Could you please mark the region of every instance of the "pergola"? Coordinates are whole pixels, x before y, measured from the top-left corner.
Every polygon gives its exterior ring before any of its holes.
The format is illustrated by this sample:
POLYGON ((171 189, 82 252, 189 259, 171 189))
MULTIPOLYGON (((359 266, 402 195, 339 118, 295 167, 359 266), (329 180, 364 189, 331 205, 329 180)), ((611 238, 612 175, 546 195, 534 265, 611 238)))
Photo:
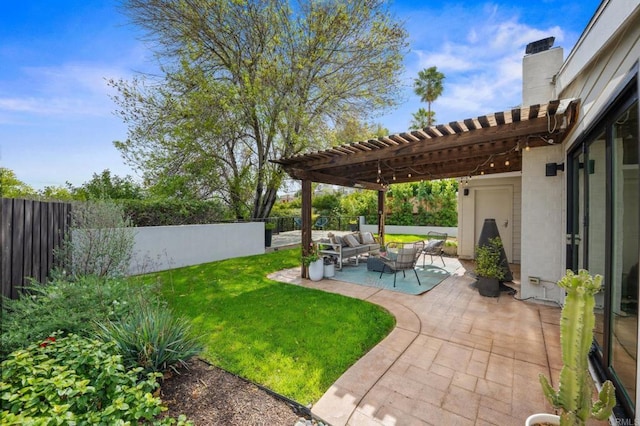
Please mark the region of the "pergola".
POLYGON ((311 239, 311 183, 315 182, 367 189, 378 191, 378 232, 384 244, 384 194, 390 184, 447 178, 471 178, 475 176, 517 171, 522 171, 522 151, 534 147, 561 143, 576 123, 579 99, 552 100, 548 103, 516 108, 479 117, 433 126, 418 130, 342 145, 321 151, 302 154, 276 160, 292 178, 302 180, 302 246, 305 253, 310 249, 311 239))

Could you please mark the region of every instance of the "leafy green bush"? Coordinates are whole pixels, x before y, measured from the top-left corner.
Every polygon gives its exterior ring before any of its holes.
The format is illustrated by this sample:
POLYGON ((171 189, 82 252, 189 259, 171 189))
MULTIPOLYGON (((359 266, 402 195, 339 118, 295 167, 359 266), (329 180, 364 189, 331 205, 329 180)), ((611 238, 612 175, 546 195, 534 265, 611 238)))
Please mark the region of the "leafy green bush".
MULTIPOLYGON (((166 409, 152 393, 158 386, 157 379, 161 374, 151 373, 138 383, 138 377, 141 369, 126 371, 113 343, 106 343, 72 334, 66 337, 55 334, 40 343, 32 344, 28 348, 14 352, 2 364, 2 379, 0 385, 3 425, 34 424, 44 425, 55 424, 124 424, 128 422, 137 423, 142 420, 153 421, 156 416, 166 409)), ((175 419, 155 420, 155 424, 175 424, 175 419)), ((184 424, 182 416, 179 423, 184 424)))
POLYGON ((2 320, 0 324, 0 359, 5 359, 10 352, 26 346, 31 342, 44 339, 56 330, 88 336, 94 332, 94 321, 116 320, 126 315, 136 308, 130 303, 142 292, 150 299, 152 287, 134 286, 120 279, 109 279, 92 276, 84 276, 73 282, 68 281, 63 277, 59 277, 50 283, 44 285, 33 281, 20 298, 13 300, 4 297, 2 305, 2 320))
POLYGON ((128 271, 133 253, 135 232, 131 227, 131 223, 120 206, 110 201, 74 202, 71 212, 71 231, 66 236, 60 247, 55 252, 56 257, 63 260, 63 265, 71 265, 70 273, 75 276, 91 275, 106 276, 124 276, 128 271))
POLYGON ((340 193, 325 193, 314 196, 312 200, 312 206, 320 216, 328 216, 339 210, 340 204, 340 193))
POLYGON ((130 315, 116 322, 112 321, 99 324, 98 336, 106 342, 113 341, 121 354, 125 365, 129 368, 141 367, 145 373, 152 372, 164 371, 178 363, 182 363, 201 351, 200 343, 191 335, 189 324, 180 318, 175 318, 169 308, 158 303, 151 303, 140 300, 136 307, 130 315))
POLYGON ((501 262, 501 256, 502 242, 500 237, 496 237, 489 239, 488 244, 479 246, 476 247, 476 263, 475 272, 478 276, 500 280, 505 279, 505 272, 501 262))
POLYGON ((161 200, 121 200, 122 206, 134 225, 139 227, 144 226, 160 226, 194 224, 204 224, 217 222, 233 218, 227 208, 220 201, 214 200, 173 200, 163 199, 161 200))

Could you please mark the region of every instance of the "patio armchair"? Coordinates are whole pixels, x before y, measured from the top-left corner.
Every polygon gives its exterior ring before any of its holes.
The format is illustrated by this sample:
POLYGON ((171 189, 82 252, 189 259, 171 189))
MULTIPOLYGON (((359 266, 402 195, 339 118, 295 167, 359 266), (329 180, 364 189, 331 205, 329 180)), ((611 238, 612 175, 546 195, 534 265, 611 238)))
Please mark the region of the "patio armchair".
POLYGON ((328 218, 326 217, 318 217, 318 218, 315 223, 314 226, 316 229, 320 229, 324 230, 324 228, 327 224, 328 222, 328 218))
POLYGON ((419 285, 421 285, 416 269, 415 269, 417 261, 424 250, 424 241, 418 241, 411 243, 400 243, 390 242, 387 246, 387 257, 379 257, 383 265, 380 275, 380 279, 386 271, 394 273, 394 288, 396 285, 396 277, 398 271, 402 271, 404 277, 406 277, 405 270, 413 270, 416 276, 419 285))
POLYGON ((423 269, 425 266, 426 255, 431 255, 431 264, 433 264, 433 256, 440 256, 444 267, 446 265, 443 258, 444 248, 445 243, 448 237, 447 233, 436 232, 431 230, 427 235, 428 242, 426 244, 422 252, 424 254, 423 261, 423 269))

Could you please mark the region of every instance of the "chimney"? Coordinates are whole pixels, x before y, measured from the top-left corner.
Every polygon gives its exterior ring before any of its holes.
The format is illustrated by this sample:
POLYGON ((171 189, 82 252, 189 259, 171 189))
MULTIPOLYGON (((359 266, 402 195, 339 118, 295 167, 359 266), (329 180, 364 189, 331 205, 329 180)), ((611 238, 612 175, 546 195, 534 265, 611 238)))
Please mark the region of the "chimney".
POLYGON ((544 39, 533 42, 527 45, 523 62, 523 85, 522 94, 523 98, 522 103, 525 106, 547 103, 556 98, 555 83, 555 77, 563 63, 563 49, 559 47, 552 48, 555 38, 549 37, 544 39))

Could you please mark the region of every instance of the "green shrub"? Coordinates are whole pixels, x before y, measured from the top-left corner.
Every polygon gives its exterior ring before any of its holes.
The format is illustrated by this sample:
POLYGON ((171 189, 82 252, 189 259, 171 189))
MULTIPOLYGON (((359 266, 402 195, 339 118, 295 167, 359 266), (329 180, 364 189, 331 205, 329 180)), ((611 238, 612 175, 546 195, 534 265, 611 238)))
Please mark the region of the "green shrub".
POLYGON ((124 275, 128 272, 134 248, 135 230, 131 228, 131 224, 122 207, 110 201, 75 202, 71 211, 71 228, 61 245, 55 252, 56 257, 63 260, 64 265, 70 265, 70 271, 73 276, 93 275, 114 277, 124 275))
POLYGON ((128 217, 130 217, 133 224, 138 227, 147 226, 160 226, 194 224, 207 224, 227 220, 232 218, 230 213, 223 203, 218 200, 192 200, 148 199, 146 200, 122 200, 120 201, 128 217))
MULTIPOLYGON (((3 425, 34 424, 42 425, 65 424, 124 424, 128 422, 136 424, 141 420, 153 421, 156 416, 166 409, 152 393, 158 386, 157 379, 161 374, 150 373, 141 381, 137 381, 141 369, 126 371, 113 343, 106 343, 73 335, 63 337, 59 334, 54 334, 40 343, 33 344, 25 349, 14 352, 2 364, 2 379, 0 385, 3 425)), ((176 419, 155 420, 156 424, 172 424, 176 419)))
POLYGON ((135 310, 128 316, 116 322, 112 321, 99 324, 98 336, 105 341, 113 341, 123 358, 124 363, 128 368, 141 367, 145 373, 164 371, 176 364, 181 363, 200 352, 201 348, 200 343, 191 335, 189 323, 180 318, 175 318, 169 308, 158 303, 139 301, 135 310))
POLYGON ((2 305, 2 320, 0 324, 0 359, 5 359, 7 355, 17 349, 23 348, 31 342, 44 339, 56 330, 88 336, 95 332, 95 321, 116 320, 127 315, 134 307, 129 301, 135 300, 140 292, 144 292, 146 298, 151 298, 151 288, 134 286, 120 279, 108 279, 91 276, 85 276, 72 283, 61 277, 48 284, 33 282, 19 298, 14 300, 4 298, 2 305))
POLYGON ((500 280, 505 279, 505 272, 501 262, 501 256, 502 242, 499 236, 490 239, 486 245, 477 246, 475 255, 476 259, 476 263, 475 272, 478 276, 500 280))

